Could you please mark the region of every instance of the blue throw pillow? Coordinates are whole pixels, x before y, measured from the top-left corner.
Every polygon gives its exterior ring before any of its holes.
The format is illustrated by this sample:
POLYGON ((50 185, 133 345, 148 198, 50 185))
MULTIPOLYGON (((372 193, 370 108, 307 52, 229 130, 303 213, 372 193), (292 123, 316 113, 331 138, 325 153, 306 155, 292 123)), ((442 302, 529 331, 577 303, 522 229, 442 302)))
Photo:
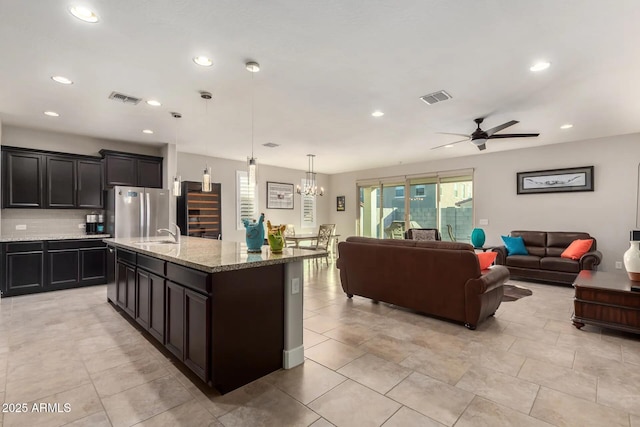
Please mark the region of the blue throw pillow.
POLYGON ((508 256, 513 255, 528 255, 528 252, 526 248, 522 237, 518 236, 519 237, 501 236, 506 248, 508 256))

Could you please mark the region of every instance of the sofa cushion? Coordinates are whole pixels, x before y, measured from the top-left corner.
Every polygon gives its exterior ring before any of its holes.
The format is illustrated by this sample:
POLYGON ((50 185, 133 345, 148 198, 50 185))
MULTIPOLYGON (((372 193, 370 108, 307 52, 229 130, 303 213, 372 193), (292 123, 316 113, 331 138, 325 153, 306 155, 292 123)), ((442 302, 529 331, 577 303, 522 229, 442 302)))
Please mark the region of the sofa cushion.
POLYGON ((540 259, 540 269, 544 270, 559 271, 574 273, 578 273, 580 271, 579 262, 576 260, 558 257, 544 257, 540 259))
POLYGON ((476 253, 479 262, 480 268, 482 270, 488 269, 495 260, 498 254, 497 252, 484 252, 480 253, 476 253))
POLYGON ((593 239, 577 239, 572 242, 562 253, 560 258, 566 258, 575 260, 579 260, 583 255, 589 251, 593 243, 593 239))
MULTIPOLYGON (((591 237, 588 233, 580 232, 547 232, 547 247, 545 256, 556 257, 560 257, 562 253, 574 240, 581 239, 590 239, 591 237)), ((595 240, 591 250, 595 250, 595 240)))
POLYGON ((507 256, 516 255, 528 255, 529 253, 525 247, 523 238, 519 237, 501 236, 507 250, 507 256))
POLYGON ((525 246, 527 250, 528 254, 537 256, 541 257, 546 256, 547 233, 542 231, 511 231, 510 236, 515 237, 522 237, 524 241, 525 246))
POLYGON ((532 255, 510 255, 512 256, 507 256, 506 261, 506 265, 509 266, 525 268, 531 268, 536 269, 540 268, 540 257, 532 255))

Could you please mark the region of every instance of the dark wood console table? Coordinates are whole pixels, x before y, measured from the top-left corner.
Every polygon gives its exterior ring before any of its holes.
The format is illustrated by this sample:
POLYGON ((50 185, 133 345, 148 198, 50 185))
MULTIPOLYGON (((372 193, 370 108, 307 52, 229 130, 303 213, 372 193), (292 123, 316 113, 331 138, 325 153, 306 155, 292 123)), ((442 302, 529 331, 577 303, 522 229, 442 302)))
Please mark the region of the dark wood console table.
POLYGON ((582 328, 586 323, 602 327, 612 328, 635 333, 640 333, 640 292, 631 290, 632 285, 636 286, 640 283, 630 281, 626 274, 583 270, 578 275, 573 285, 575 289, 573 324, 578 329, 582 328))

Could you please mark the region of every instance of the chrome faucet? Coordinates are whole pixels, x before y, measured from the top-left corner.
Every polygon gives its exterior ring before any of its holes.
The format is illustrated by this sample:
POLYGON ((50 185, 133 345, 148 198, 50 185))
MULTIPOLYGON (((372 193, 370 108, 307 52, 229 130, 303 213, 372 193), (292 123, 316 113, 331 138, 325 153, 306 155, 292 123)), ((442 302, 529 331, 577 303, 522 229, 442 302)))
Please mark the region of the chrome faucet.
POLYGON ((174 223, 172 223, 177 231, 173 232, 169 229, 163 228, 157 230, 158 233, 165 232, 166 232, 172 236, 174 240, 177 244, 180 244, 180 239, 181 231, 178 225, 174 223))

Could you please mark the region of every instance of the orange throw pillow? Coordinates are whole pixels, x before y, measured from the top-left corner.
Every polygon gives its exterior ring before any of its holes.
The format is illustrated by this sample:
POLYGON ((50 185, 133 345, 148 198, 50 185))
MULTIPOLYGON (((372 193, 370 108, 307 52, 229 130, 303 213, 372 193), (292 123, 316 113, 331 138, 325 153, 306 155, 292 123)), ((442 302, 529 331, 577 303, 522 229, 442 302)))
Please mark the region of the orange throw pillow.
POLYGON ((563 252, 561 255, 562 258, 566 258, 575 260, 579 260, 581 257, 583 255, 589 251, 593 243, 593 239, 586 239, 582 240, 578 239, 572 242, 563 252))
POLYGON ((480 268, 482 270, 488 269, 495 260, 498 254, 497 252, 484 252, 480 253, 476 253, 479 262, 480 268))

